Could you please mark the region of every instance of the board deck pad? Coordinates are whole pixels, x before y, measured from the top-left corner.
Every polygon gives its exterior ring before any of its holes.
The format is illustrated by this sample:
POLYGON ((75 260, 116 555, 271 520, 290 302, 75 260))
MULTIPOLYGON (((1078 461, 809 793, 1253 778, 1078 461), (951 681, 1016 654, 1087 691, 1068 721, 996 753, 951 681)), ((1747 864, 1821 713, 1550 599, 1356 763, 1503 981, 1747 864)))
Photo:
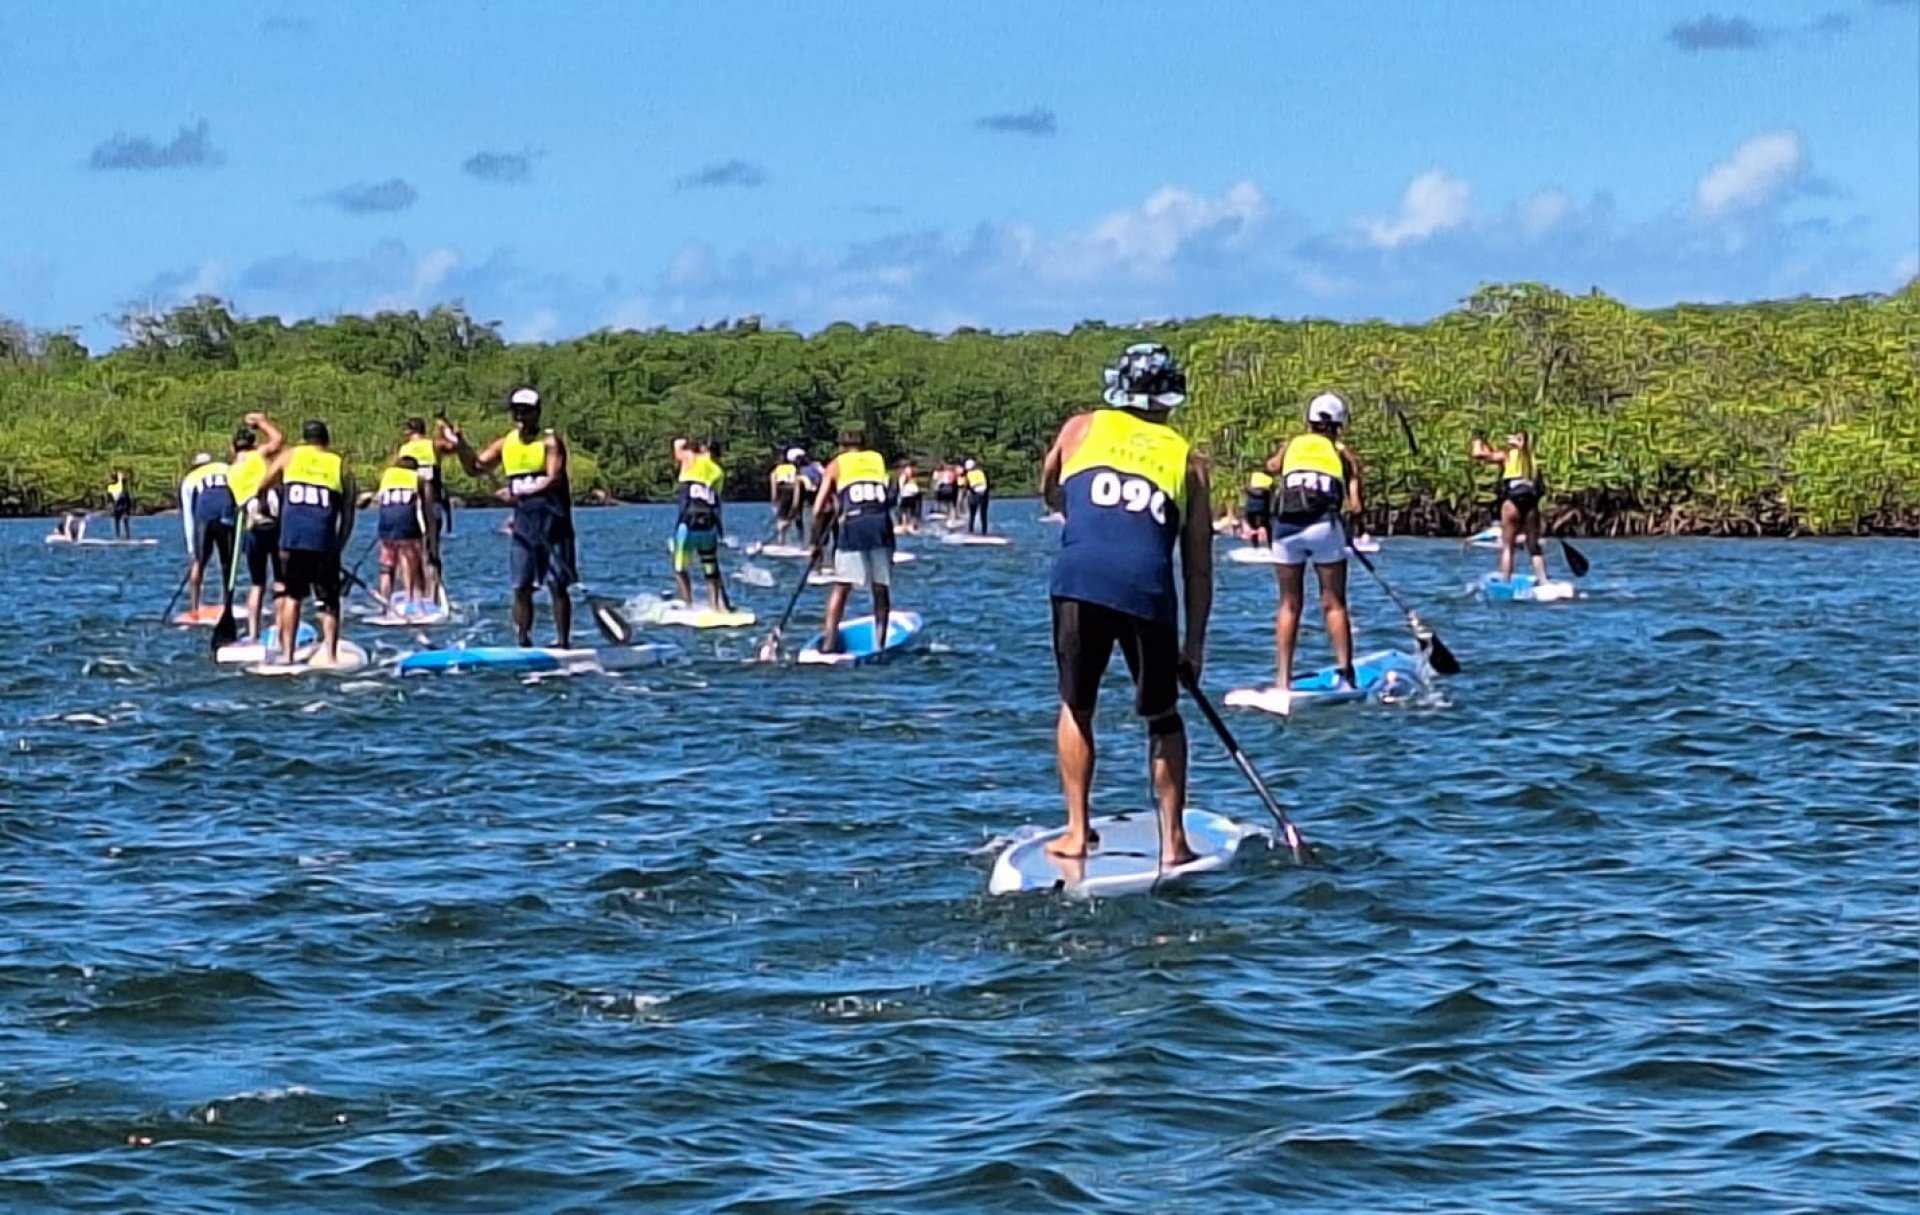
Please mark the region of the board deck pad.
POLYGON ((1384 650, 1354 657, 1355 687, 1339 688, 1337 669, 1328 667, 1309 675, 1295 677, 1290 695, 1282 696, 1277 688, 1238 688, 1227 693, 1223 700, 1228 707, 1247 708, 1284 715, 1305 705, 1335 703, 1387 698, 1412 693, 1424 683, 1421 660, 1417 655, 1397 650, 1384 650))
POLYGON ((196 611, 183 611, 173 616, 173 624, 185 627, 217 625, 223 614, 223 604, 219 603, 203 604, 196 611))
MULTIPOLYGON (((267 663, 277 656, 277 626, 271 626, 264 630, 262 642, 238 642, 221 647, 215 654, 215 662, 225 665, 258 665, 267 663)), ((296 632, 296 662, 304 662, 311 655, 311 651, 318 641, 318 630, 310 622, 302 621, 296 632)))
POLYGON ((989 881, 989 894, 1001 895, 1032 891, 1056 891, 1080 897, 1114 896, 1149 891, 1161 884, 1227 868, 1232 865, 1242 844, 1251 839, 1271 839, 1266 829, 1242 825, 1214 812, 1188 807, 1183 818, 1190 845, 1198 860, 1162 871, 1159 864, 1159 836, 1157 812, 1146 810, 1092 819, 1092 827, 1100 839, 1083 860, 1070 860, 1049 856, 1045 846, 1064 835, 1065 827, 1031 833, 1010 843, 996 859, 989 881))
MULTIPOLYGON (((830 654, 821 652, 818 648, 824 640, 824 635, 818 632, 807 640, 796 660, 802 664, 846 666, 872 662, 877 656, 875 649, 875 618, 869 615, 843 620, 840 631, 841 650, 830 654)), ((898 652, 911 646, 925 629, 924 620, 918 612, 894 610, 889 615, 888 634, 885 648, 888 653, 898 652)))

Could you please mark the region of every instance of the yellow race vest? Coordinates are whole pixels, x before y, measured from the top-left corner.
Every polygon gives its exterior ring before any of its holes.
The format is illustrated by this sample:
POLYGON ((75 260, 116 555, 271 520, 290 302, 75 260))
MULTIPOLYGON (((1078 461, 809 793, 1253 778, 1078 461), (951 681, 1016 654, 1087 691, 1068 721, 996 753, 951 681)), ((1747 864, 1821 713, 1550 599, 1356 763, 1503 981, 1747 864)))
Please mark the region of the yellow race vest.
POLYGON ((1286 447, 1279 480, 1280 498, 1278 515, 1285 522, 1305 522, 1315 520, 1339 510, 1345 501, 1346 468, 1338 447, 1325 435, 1310 432, 1295 437, 1286 447))

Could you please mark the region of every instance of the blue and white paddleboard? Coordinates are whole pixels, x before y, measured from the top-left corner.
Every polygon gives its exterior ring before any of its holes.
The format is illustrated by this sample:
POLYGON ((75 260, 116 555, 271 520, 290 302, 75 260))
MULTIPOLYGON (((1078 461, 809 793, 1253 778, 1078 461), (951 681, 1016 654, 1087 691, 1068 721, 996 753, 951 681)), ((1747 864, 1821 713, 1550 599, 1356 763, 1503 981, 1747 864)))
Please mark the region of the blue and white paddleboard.
POLYGON ((433 601, 410 601, 397 598, 389 600, 388 606, 377 614, 364 617, 364 622, 370 626, 387 628, 408 627, 430 627, 456 621, 456 616, 449 608, 433 601))
POLYGON ((158 539, 148 538, 125 539, 119 538, 101 538, 85 537, 77 540, 60 534, 51 534, 44 537, 44 543, 50 545, 64 545, 76 547, 121 548, 136 548, 157 547, 158 539))
POLYGON ((1252 544, 1245 544, 1229 550, 1226 555, 1229 561, 1238 564, 1261 565, 1277 565, 1279 561, 1279 552, 1271 547, 1252 544))
POLYGON ((751 545, 745 550, 748 556, 762 556, 770 558, 805 559, 811 555, 813 549, 804 545, 780 543, 768 543, 759 545, 751 545))
POLYGON ((1515 574, 1510 580, 1502 581, 1497 574, 1487 574, 1477 585, 1478 590, 1491 602, 1548 602, 1572 600, 1578 595, 1574 583, 1550 580, 1540 583, 1532 574, 1515 574))
POLYGON ((1006 536, 971 533, 960 531, 949 531, 941 535, 940 542, 951 545, 978 546, 1008 546, 1013 542, 1006 536))
MULTIPOLYGON (((822 653, 818 647, 824 642, 824 634, 817 633, 808 640, 797 657, 799 663, 813 665, 855 665, 874 661, 877 657, 875 642, 875 618, 869 615, 843 621, 840 630, 841 649, 833 653, 822 653)), ((918 612, 896 610, 890 612, 885 649, 889 653, 905 649, 915 642, 924 629, 924 620, 918 612)))
POLYGON ((1302 705, 1388 699, 1409 694, 1419 689, 1423 682, 1422 662, 1418 655, 1396 650, 1385 650, 1357 656, 1354 661, 1355 687, 1341 688, 1337 669, 1329 667, 1310 675, 1295 677, 1290 693, 1273 687, 1234 689, 1226 694, 1224 702, 1228 707, 1249 708, 1285 716, 1302 705))
MULTIPOLYGON (((1500 541, 1500 530, 1498 526, 1491 526, 1473 534, 1466 542, 1473 547, 1498 548, 1500 541)), ((1525 533, 1518 533, 1515 541, 1516 549, 1524 548, 1526 541, 1525 533)))
MULTIPOLYGON (((243 665, 257 665, 276 659, 278 652, 278 626, 270 626, 264 632, 262 642, 238 642, 221 647, 215 654, 215 661, 220 664, 243 665)), ((311 652, 318 639, 318 632, 312 623, 303 620, 296 631, 296 661, 304 661, 311 656, 311 652)))
POLYGON ((1045 847, 1065 834, 1065 826, 1045 831, 1027 830, 997 856, 989 881, 989 894, 1000 895, 1032 891, 1056 891, 1080 897, 1114 896, 1148 891, 1162 884, 1230 867, 1243 843, 1252 839, 1271 839, 1265 828, 1244 826, 1215 813, 1189 807, 1183 817, 1190 848, 1198 855, 1193 862, 1162 870, 1159 864, 1158 814, 1152 810, 1094 818, 1091 824, 1099 839, 1084 859, 1061 859, 1048 854, 1045 847))
POLYGON ((401 676, 482 671, 522 673, 616 671, 658 665, 676 650, 672 645, 647 643, 638 645, 578 648, 495 646, 454 647, 414 652, 401 658, 395 669, 401 676))

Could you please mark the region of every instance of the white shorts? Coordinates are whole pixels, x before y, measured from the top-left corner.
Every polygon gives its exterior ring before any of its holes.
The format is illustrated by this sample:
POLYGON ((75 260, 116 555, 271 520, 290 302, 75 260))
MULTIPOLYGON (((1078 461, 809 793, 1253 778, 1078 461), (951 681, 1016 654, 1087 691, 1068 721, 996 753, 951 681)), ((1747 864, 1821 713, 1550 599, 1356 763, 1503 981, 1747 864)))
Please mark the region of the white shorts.
POLYGON ((1276 554, 1276 564, 1286 566, 1339 564, 1347 560, 1346 537, 1340 518, 1330 517, 1304 526, 1289 524, 1276 520, 1272 523, 1272 547, 1276 554))
POLYGON ((835 552, 832 580, 861 590, 876 586, 891 587, 892 552, 884 547, 866 550, 835 552))

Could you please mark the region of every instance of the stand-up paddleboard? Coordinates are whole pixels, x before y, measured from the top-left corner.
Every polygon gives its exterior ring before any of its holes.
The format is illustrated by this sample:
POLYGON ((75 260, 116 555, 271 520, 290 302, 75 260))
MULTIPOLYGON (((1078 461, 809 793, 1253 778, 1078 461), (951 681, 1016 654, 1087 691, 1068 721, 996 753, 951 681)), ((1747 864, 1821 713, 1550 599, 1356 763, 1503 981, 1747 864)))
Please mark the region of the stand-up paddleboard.
POLYGON ((1083 897, 1114 896, 1148 891, 1161 884, 1228 868, 1246 840, 1270 838, 1263 828, 1243 826, 1210 811, 1188 808, 1183 817, 1190 848, 1198 855, 1194 861, 1166 869, 1160 868, 1158 815, 1151 810, 1092 819, 1092 826, 1099 839, 1083 859, 1061 859, 1048 854, 1045 847, 1065 833, 1064 827, 1033 834, 1012 843, 996 859, 989 881, 989 894, 1001 895, 1032 891, 1055 891, 1083 897))
POLYGON ((755 623, 757 618, 751 611, 716 609, 705 606, 687 606, 671 595, 652 598, 642 595, 633 598, 623 605, 624 610, 635 622, 705 629, 746 627, 755 623))
POLYGON ((78 540, 58 534, 44 536, 44 543, 50 545, 63 545, 75 547, 122 548, 143 548, 158 546, 159 540, 152 538, 123 539, 84 537, 78 540))
POLYGON ((1379 553, 1381 549, 1380 542, 1371 536, 1363 536, 1352 539, 1350 546, 1356 552, 1370 555, 1379 553))
POLYGON ((1385 650, 1357 656, 1354 661, 1355 683, 1350 687, 1342 686, 1338 671, 1333 666, 1306 676, 1295 676, 1290 693, 1274 687, 1230 690, 1222 700, 1229 707, 1254 709, 1284 716, 1304 705, 1336 703, 1375 699, 1384 700, 1418 691, 1423 681, 1421 660, 1417 655, 1398 650, 1385 650))
MULTIPOLYGON (((1500 543, 1500 530, 1498 526, 1491 526, 1480 531, 1468 538, 1467 543, 1475 547, 1498 548, 1500 543)), ((1515 541, 1516 550, 1524 548, 1527 542, 1525 533, 1517 533, 1515 541)))
POLYGON ((388 608, 377 614, 364 617, 363 622, 371 626, 387 628, 404 627, 428 627, 454 622, 457 618, 452 611, 436 602, 406 602, 390 599, 388 608))
POLYGON ((180 612, 173 617, 173 623, 178 626, 187 627, 216 625, 222 617, 224 609, 221 603, 201 604, 197 610, 180 612))
POLYGON ((749 546, 745 553, 750 556, 763 556, 771 558, 806 559, 811 555, 812 549, 807 546, 781 543, 769 543, 756 546, 749 546))
POLYGON ((1065 521, 1064 513, 1057 512, 1049 512, 1040 516, 1038 521, 1044 524, 1063 524, 1065 521))
POLYGON ((1011 544, 1010 538, 1004 536, 979 534, 960 531, 950 531, 943 534, 940 538, 941 543, 953 545, 988 546, 1007 546, 1011 544))
MULTIPOLYGON (((875 618, 870 615, 842 621, 840 632, 840 649, 833 653, 823 653, 819 648, 825 636, 818 632, 808 640, 796 659, 801 664, 847 666, 868 663, 879 657, 875 644, 875 618)), ((885 652, 890 653, 902 650, 912 645, 924 630, 924 620, 917 612, 894 610, 889 615, 885 652)))
POLYGON ((1229 561, 1238 564, 1261 565, 1279 565, 1279 552, 1271 547, 1252 545, 1245 545, 1231 550, 1226 554, 1229 561))
POLYGON ((324 648, 316 644, 309 650, 305 659, 300 659, 297 653, 295 663, 285 664, 276 661, 268 661, 244 668, 250 675, 277 677, 350 673, 366 667, 370 660, 366 650, 352 641, 341 639, 337 647, 337 661, 328 663, 324 648))
MULTIPOLYGON (((278 653, 278 626, 271 626, 264 631, 264 640, 259 642, 236 642, 219 648, 215 653, 215 663, 226 665, 257 665, 276 660, 278 653)), ((310 658, 319 634, 313 624, 303 620, 296 632, 295 662, 303 662, 310 658)))
POLYGON ((626 647, 577 648, 494 646, 455 647, 410 653, 399 660, 395 670, 403 676, 488 671, 508 673, 615 671, 658 665, 674 652, 674 647, 656 642, 626 647))
MULTIPOLYGON (((818 568, 809 573, 807 581, 810 586, 830 586, 839 581, 833 570, 826 568, 818 568)), ((916 560, 914 554, 896 551, 893 556, 892 565, 910 564, 916 560)))
POLYGON ((1550 602, 1572 600, 1577 596, 1577 587, 1572 582, 1552 581, 1540 582, 1532 574, 1515 574, 1510 580, 1502 581, 1497 574, 1487 574, 1478 585, 1478 589, 1488 600, 1496 602, 1550 602))

